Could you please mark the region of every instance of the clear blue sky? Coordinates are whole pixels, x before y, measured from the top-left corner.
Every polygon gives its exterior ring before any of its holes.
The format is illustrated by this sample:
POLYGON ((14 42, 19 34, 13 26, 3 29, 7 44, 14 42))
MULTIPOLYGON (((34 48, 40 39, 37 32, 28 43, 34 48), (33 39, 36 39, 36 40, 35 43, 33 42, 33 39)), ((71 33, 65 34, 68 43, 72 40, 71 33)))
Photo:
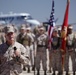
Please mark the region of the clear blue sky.
MULTIPOLYGON (((0 0, 0 12, 4 12, 2 13, 7 14, 11 11, 15 13, 21 13, 26 12, 32 15, 32 17, 40 21, 40 22, 47 21, 46 18, 49 18, 51 12, 52 4, 52 0, 0 0)), ((55 18, 59 18, 59 21, 58 19, 57 24, 62 24, 63 22, 64 15, 66 7, 66 4, 67 0, 54 0, 55 2, 55 18)), ((76 23, 76 0, 70 0, 70 4, 69 19, 69 23, 76 23)))

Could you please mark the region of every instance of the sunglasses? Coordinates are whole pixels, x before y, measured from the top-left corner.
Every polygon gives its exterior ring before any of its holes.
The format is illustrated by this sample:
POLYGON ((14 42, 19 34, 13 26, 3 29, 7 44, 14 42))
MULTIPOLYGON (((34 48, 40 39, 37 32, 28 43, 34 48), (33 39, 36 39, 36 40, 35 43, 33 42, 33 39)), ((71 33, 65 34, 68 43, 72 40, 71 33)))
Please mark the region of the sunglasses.
POLYGON ((8 33, 7 32, 7 36, 12 35, 14 33, 12 32, 8 33))

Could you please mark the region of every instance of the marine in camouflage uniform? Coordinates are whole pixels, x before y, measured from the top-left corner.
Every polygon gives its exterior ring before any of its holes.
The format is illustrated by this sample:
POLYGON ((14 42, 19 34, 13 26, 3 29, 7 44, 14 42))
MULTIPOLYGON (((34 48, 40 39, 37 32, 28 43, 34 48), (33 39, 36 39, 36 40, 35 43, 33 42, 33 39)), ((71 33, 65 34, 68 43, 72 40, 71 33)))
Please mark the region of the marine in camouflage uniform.
POLYGON ((50 60, 53 71, 53 74, 51 75, 55 75, 55 71, 57 70, 58 71, 58 75, 62 75, 61 64, 61 58, 60 45, 60 37, 58 36, 58 32, 57 28, 54 28, 52 35, 51 42, 51 51, 50 49, 51 60, 50 60))
POLYGON ((36 38, 37 49, 36 52, 36 64, 35 64, 37 71, 37 75, 40 75, 39 70, 40 72, 40 63, 42 60, 42 66, 44 71, 44 75, 46 75, 47 67, 47 55, 46 51, 48 43, 47 34, 46 36, 44 27, 40 27, 42 28, 39 28, 39 34, 36 38))
POLYGON ((7 26, 3 29, 5 29, 5 32, 6 42, 0 45, 0 75, 20 75, 22 73, 22 69, 21 65, 24 64, 28 63, 25 61, 29 60, 25 57, 28 57, 27 52, 26 54, 27 51, 24 46, 19 43, 15 41, 15 37, 14 28, 10 25, 11 26, 7 26))
POLYGON ((17 41, 23 45, 25 45, 23 46, 27 49, 27 53, 29 56, 29 61, 27 65, 26 65, 24 65, 23 70, 26 70, 25 66, 26 67, 27 66, 28 70, 27 72, 29 73, 30 71, 30 45, 32 44, 32 40, 30 36, 27 34, 27 30, 26 30, 25 26, 21 26, 20 31, 20 33, 17 37, 17 41))
POLYGON ((31 38, 31 42, 29 43, 31 43, 29 47, 30 49, 30 61, 32 68, 33 72, 35 68, 35 62, 34 64, 35 59, 34 61, 35 55, 34 57, 35 49, 35 45, 36 47, 35 42, 35 36, 31 29, 31 27, 27 27, 26 29, 27 35, 31 38))
POLYGON ((5 38, 5 33, 4 32, 0 32, 0 44, 4 43, 6 41, 5 38))
POLYGON ((69 68, 69 56, 70 56, 72 61, 72 65, 73 75, 75 75, 76 66, 75 61, 75 47, 76 39, 75 35, 72 31, 73 28, 70 24, 68 27, 68 32, 66 42, 66 50, 65 59, 65 63, 64 70, 66 71, 66 75, 70 75, 68 74, 69 68))

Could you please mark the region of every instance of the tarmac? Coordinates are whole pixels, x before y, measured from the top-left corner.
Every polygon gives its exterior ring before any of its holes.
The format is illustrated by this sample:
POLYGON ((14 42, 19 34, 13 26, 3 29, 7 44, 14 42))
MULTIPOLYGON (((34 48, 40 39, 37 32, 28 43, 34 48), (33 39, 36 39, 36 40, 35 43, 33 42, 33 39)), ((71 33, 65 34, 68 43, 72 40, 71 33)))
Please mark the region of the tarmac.
MULTIPOLYGON (((33 71, 29 73, 28 73, 25 71, 24 70, 22 74, 19 75, 36 75, 37 75, 37 72, 35 72, 35 74, 34 73, 34 71, 33 71)), ((42 71, 40 71, 40 75, 44 75, 44 72, 42 71)), ((73 75, 73 72, 71 71, 70 70, 69 75, 73 75)), ((47 72, 47 75, 52 75, 53 71, 52 73, 47 72)), ((66 72, 63 72, 63 75, 66 75, 66 72)), ((59 73, 56 71, 55 74, 56 75, 59 73)), ((76 74, 76 73, 75 72, 75 74, 76 74)))

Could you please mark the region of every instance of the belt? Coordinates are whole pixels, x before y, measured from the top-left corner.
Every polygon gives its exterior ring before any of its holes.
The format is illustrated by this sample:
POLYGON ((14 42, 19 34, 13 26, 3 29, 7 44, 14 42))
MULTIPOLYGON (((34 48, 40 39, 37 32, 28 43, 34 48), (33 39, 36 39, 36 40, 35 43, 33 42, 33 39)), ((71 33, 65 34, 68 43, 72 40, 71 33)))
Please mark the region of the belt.
POLYGON ((73 52, 75 50, 68 50, 68 52, 73 52))
POLYGON ((74 50, 74 49, 70 47, 66 49, 69 49, 66 51, 70 52, 73 52, 74 50))
POLYGON ((59 50, 57 49, 55 50, 51 50, 54 52, 59 52, 59 50))
POLYGON ((46 47, 46 45, 37 45, 37 47, 46 47))
POLYGON ((72 45, 68 45, 67 48, 69 49, 75 47, 72 45))

